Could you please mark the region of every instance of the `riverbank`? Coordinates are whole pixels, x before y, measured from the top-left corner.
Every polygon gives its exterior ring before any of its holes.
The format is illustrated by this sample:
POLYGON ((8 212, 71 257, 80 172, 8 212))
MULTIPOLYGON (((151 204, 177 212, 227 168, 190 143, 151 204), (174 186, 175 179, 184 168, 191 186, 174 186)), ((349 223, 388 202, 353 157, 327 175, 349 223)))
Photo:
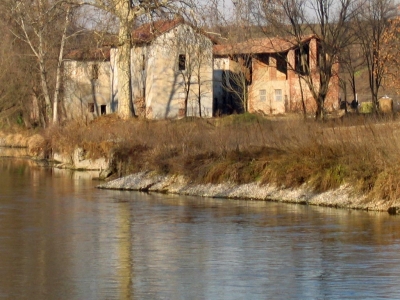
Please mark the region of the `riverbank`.
MULTIPOLYGON (((272 185, 263 185, 259 183, 238 184, 232 183, 210 184, 195 184, 179 175, 160 175, 155 172, 141 172, 112 180, 96 186, 101 189, 128 190, 135 191, 165 193, 196 196, 216 198, 238 199, 264 201, 273 201, 285 203, 292 203, 304 205, 310 205, 323 206, 347 209, 369 210, 374 211, 387 211, 391 209, 391 213, 397 213, 400 206, 400 202, 393 202, 389 204, 385 201, 368 200, 367 196, 358 193, 348 185, 343 185, 336 189, 321 193, 316 193, 306 186, 295 188, 282 188, 272 185)), ((37 161, 43 162, 43 159, 39 159, 35 156, 28 155, 29 151, 26 147, 0 147, 0 157, 28 158, 37 161)), ((53 167, 64 169, 94 170, 97 165, 88 163, 87 168, 77 168, 73 164, 67 163, 53 162, 53 167)), ((98 173, 97 178, 101 177, 102 169, 98 169, 98 173)), ((49 162, 45 160, 47 164, 40 164, 48 166, 49 162)))
MULTIPOLYGON (((363 116, 320 123, 299 118, 269 118, 246 114, 215 119, 193 119, 152 121, 136 119, 124 120, 108 115, 87 123, 74 122, 25 135, 25 142, 18 142, 19 147, 27 147, 30 157, 46 159, 59 168, 99 170, 99 176, 109 181, 99 187, 204 196, 278 201, 346 208, 397 212, 400 196, 400 123, 394 119, 368 119, 363 116)), ((11 138, 0 135, 0 145, 11 138)))
POLYGON ((105 189, 127 190, 166 193, 196 196, 218 198, 270 201, 308 205, 322 206, 348 209, 352 209, 376 211, 390 211, 390 213, 397 213, 400 207, 400 201, 388 202, 383 200, 373 199, 369 199, 366 195, 362 195, 348 185, 343 185, 335 189, 318 193, 314 191, 305 185, 295 188, 280 188, 274 185, 268 184, 261 184, 256 182, 245 184, 226 183, 216 184, 195 184, 186 179, 182 176, 176 175, 160 175, 155 172, 141 172, 116 179, 98 186, 98 188, 105 189))

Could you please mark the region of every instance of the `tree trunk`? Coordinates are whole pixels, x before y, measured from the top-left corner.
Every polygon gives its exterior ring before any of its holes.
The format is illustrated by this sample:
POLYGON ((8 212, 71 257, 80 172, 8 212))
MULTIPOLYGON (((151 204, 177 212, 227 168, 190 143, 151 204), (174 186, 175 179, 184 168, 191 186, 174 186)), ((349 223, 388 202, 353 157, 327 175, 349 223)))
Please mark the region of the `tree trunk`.
POLYGON ((306 119, 307 115, 307 111, 304 98, 304 93, 302 84, 301 79, 300 75, 299 77, 298 75, 299 81, 299 83, 301 95, 301 99, 303 114, 303 118, 306 119))
POLYGON ((126 119, 134 115, 132 100, 131 73, 131 36, 129 22, 125 22, 122 20, 120 24, 119 35, 119 44, 117 58, 118 86, 118 113, 121 118, 126 119))
MULTIPOLYGON (((191 80, 190 75, 187 80, 187 83, 185 83, 186 90, 185 92, 184 109, 184 116, 187 117, 188 115, 188 103, 190 92, 191 80)), ((184 75, 184 79, 185 81, 185 77, 184 75)))
POLYGON ((51 101, 51 100, 48 88, 47 83, 46 69, 44 61, 41 59, 39 59, 40 75, 42 91, 45 102, 45 106, 43 114, 44 114, 45 118, 45 127, 47 127, 50 118, 52 114, 51 101))
MULTIPOLYGON (((201 83, 200 76, 199 74, 198 77, 198 101, 199 113, 199 117, 202 118, 201 100, 201 83)), ((198 73, 200 74, 200 72, 198 73)))
POLYGON ((324 118, 324 114, 323 110, 324 104, 324 100, 320 95, 317 100, 317 107, 316 111, 315 118, 317 121, 322 121, 324 118))
POLYGON ((325 100, 327 96, 329 85, 330 78, 324 77, 324 81, 320 80, 320 85, 319 92, 317 95, 317 101, 316 120, 318 120, 323 121, 325 116, 324 110, 324 106, 325 100))
POLYGON ((355 101, 357 97, 356 92, 356 84, 355 75, 353 72, 351 76, 352 84, 351 82, 352 87, 352 91, 354 99, 355 101))
POLYGON ((242 80, 243 96, 243 107, 244 113, 247 113, 248 111, 248 105, 247 100, 248 102, 247 88, 247 84, 245 74, 243 74, 242 80))
POLYGON ((379 106, 377 93, 373 90, 371 90, 372 104, 373 111, 374 113, 378 113, 379 111, 379 106))
POLYGON ((61 38, 61 42, 59 52, 56 74, 56 84, 54 93, 53 108, 53 124, 59 123, 58 122, 58 101, 60 92, 60 88, 62 79, 62 72, 61 72, 63 57, 63 52, 67 35, 67 28, 69 23, 70 11, 70 6, 68 6, 67 9, 63 33, 61 38))

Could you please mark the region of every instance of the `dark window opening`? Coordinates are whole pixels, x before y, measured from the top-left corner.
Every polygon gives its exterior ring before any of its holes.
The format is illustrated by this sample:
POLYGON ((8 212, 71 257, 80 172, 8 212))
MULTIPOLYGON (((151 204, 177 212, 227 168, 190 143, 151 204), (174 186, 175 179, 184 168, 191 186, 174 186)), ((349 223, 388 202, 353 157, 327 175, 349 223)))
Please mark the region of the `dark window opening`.
POLYGON ((90 113, 94 113, 95 109, 94 103, 88 103, 88 110, 90 113))
POLYGON ((258 60, 262 63, 266 65, 269 65, 269 59, 270 55, 268 54, 259 54, 257 57, 258 60))
POLYGON ((277 70, 282 73, 284 73, 287 77, 287 53, 282 53, 277 56, 277 70))
POLYGON ((92 67, 92 79, 98 79, 99 73, 99 65, 97 64, 93 64, 92 67))
POLYGON ((295 50, 295 71, 301 75, 308 75, 310 70, 309 69, 309 47, 308 45, 304 45, 299 48, 295 50))
POLYGON ((146 63, 145 59, 145 55, 143 53, 142 58, 142 69, 144 72, 146 63))
POLYGON ((184 54, 180 54, 179 57, 178 66, 179 64, 179 70, 182 71, 186 69, 186 55, 184 54))
POLYGON ((101 105, 100 107, 100 111, 101 115, 105 115, 106 113, 106 105, 101 105))

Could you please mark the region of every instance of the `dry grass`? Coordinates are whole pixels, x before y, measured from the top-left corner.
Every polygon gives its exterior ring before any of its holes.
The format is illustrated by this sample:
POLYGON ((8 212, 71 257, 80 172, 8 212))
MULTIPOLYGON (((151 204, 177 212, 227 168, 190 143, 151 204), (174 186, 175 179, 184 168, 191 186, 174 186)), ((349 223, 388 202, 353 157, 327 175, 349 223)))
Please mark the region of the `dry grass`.
POLYGON ((114 116, 101 117, 89 124, 71 123, 59 128, 54 128, 48 131, 49 145, 56 151, 68 152, 78 146, 83 147, 93 158, 114 153, 114 170, 119 176, 142 170, 155 170, 161 173, 175 173, 185 175, 194 182, 217 183, 228 181, 243 183, 258 181, 265 183, 273 183, 291 188, 308 182, 316 191, 323 191, 335 188, 344 183, 350 183, 361 191, 387 200, 400 198, 400 173, 397 166, 400 161, 400 123, 392 118, 386 120, 360 116, 321 123, 294 118, 277 118, 273 120, 246 114, 211 120, 192 119, 153 121, 134 119, 123 121, 114 116))

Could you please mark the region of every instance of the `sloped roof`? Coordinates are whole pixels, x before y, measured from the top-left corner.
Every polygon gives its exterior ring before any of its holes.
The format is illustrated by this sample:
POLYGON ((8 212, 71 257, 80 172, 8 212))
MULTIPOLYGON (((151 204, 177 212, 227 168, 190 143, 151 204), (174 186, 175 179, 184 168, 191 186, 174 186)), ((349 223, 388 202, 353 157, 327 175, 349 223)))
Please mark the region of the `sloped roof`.
POLYGON ((65 59, 75 60, 80 61, 88 61, 92 60, 97 61, 109 61, 110 59, 110 47, 101 47, 103 48, 89 49, 78 49, 72 50, 65 55, 64 58, 65 59))
MULTIPOLYGON (((272 53, 279 53, 288 51, 299 46, 299 42, 291 38, 286 38, 274 37, 272 38, 267 38, 253 39, 243 42, 234 44, 230 44, 214 45, 213 50, 214 55, 219 56, 225 56, 235 54, 249 54, 272 53)), ((300 43, 304 43, 316 37, 315 35, 309 35, 301 39, 300 43)))
MULTIPOLYGON (((193 25, 185 21, 181 15, 173 19, 161 20, 145 24, 132 31, 131 35, 133 44, 145 44, 150 43, 157 37, 169 31, 182 24, 186 24, 207 37, 216 45, 216 39, 193 25)), ((118 40, 118 36, 111 36, 107 41, 102 48, 92 49, 76 49, 69 52, 64 56, 64 59, 87 61, 91 60, 102 61, 110 61, 110 49, 116 46, 118 40)))
POLYGON ((159 20, 151 23, 147 23, 132 31, 131 35, 132 37, 132 42, 136 44, 144 44, 152 42, 155 38, 163 34, 168 32, 181 24, 185 24, 193 28, 197 32, 205 36, 211 40, 215 44, 217 43, 215 37, 212 36, 203 31, 203 30, 188 22, 186 22, 182 16, 178 16, 173 19, 159 20))
POLYGON ((144 43, 148 43, 155 39, 156 37, 161 35, 171 30, 181 24, 185 23, 184 18, 180 16, 170 20, 161 20, 149 23, 147 23, 132 31, 132 41, 139 44, 144 43))

